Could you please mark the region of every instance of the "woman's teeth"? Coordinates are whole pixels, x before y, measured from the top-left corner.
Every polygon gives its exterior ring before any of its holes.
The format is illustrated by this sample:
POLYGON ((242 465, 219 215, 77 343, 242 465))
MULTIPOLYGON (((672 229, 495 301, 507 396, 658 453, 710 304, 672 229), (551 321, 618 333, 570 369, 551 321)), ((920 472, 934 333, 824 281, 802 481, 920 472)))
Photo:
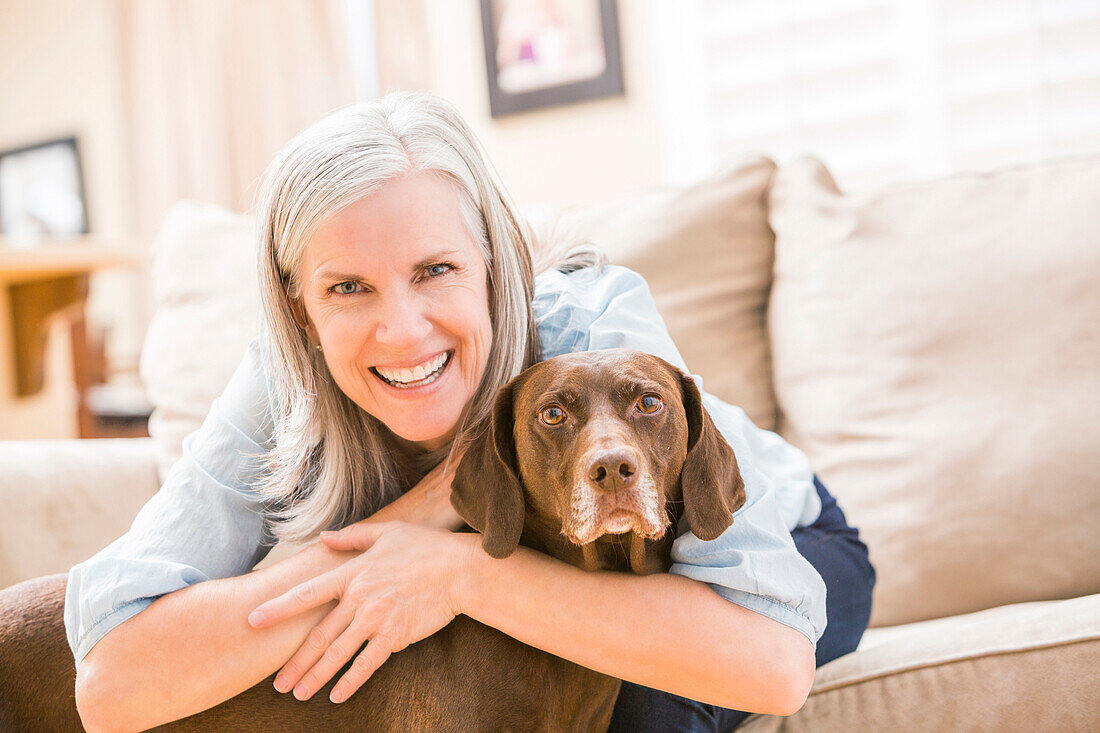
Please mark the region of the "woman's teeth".
POLYGON ((388 383, 399 388, 417 387, 429 384, 437 379, 449 362, 451 352, 447 351, 440 354, 434 358, 410 369, 389 369, 381 367, 374 367, 373 370, 388 383))

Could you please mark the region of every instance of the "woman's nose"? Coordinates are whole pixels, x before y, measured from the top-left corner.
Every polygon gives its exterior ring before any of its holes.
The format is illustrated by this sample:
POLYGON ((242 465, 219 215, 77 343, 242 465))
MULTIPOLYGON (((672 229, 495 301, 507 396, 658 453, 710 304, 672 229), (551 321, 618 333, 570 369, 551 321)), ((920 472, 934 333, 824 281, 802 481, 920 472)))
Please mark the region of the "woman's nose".
POLYGON ((417 298, 404 294, 384 298, 383 306, 378 313, 378 321, 376 329, 376 338, 379 342, 394 346, 414 345, 424 340, 431 332, 431 325, 425 311, 426 305, 417 298))

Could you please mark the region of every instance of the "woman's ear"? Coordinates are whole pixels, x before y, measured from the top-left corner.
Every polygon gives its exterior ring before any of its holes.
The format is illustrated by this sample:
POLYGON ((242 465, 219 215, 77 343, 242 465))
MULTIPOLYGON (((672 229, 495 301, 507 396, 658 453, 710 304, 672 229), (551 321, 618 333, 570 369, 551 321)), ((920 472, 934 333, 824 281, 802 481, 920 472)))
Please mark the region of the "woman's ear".
POLYGON ((521 481, 519 477, 514 445, 513 382, 502 388, 497 394, 489 427, 470 444, 458 466, 452 484, 451 503, 460 516, 472 527, 483 534, 482 544, 486 553, 495 558, 507 557, 516 550, 523 530, 525 510, 521 481))
POLYGON ((288 292, 284 287, 283 292, 286 302, 297 325, 302 329, 313 344, 320 344, 319 334, 310 322, 304 306, 300 299, 292 298, 288 292))
POLYGON ((746 502, 743 480, 732 448, 716 427, 703 407, 701 394, 691 375, 680 374, 681 385, 688 426, 688 451, 681 473, 681 481, 685 515, 693 533, 702 540, 714 540, 732 524, 732 514, 746 502))

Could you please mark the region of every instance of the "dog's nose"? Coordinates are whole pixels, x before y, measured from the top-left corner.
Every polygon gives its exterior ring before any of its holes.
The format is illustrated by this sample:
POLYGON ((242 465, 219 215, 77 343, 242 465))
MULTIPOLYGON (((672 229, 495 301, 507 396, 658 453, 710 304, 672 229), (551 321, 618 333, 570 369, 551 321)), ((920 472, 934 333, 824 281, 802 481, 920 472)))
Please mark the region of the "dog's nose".
POLYGON ((593 456, 588 474, 593 483, 603 490, 612 491, 627 487, 632 481, 637 469, 635 458, 629 451, 619 449, 603 451, 593 456))

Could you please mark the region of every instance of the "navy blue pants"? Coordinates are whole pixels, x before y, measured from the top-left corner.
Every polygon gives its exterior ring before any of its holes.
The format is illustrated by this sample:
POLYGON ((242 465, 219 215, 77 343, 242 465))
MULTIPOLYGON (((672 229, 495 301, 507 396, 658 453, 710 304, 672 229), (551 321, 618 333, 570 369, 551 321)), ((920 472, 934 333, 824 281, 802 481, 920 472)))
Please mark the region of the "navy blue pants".
MULTIPOLYGON (((859 538, 858 530, 850 526, 835 500, 815 476, 814 481, 823 508, 814 525, 796 528, 792 533, 797 549, 820 573, 826 585, 827 627, 816 648, 817 667, 855 650, 869 621, 875 572, 869 561, 867 547, 859 538)), ((609 731, 616 733, 659 731, 725 732, 735 729, 751 713, 721 708, 624 681, 617 701, 609 731)))

